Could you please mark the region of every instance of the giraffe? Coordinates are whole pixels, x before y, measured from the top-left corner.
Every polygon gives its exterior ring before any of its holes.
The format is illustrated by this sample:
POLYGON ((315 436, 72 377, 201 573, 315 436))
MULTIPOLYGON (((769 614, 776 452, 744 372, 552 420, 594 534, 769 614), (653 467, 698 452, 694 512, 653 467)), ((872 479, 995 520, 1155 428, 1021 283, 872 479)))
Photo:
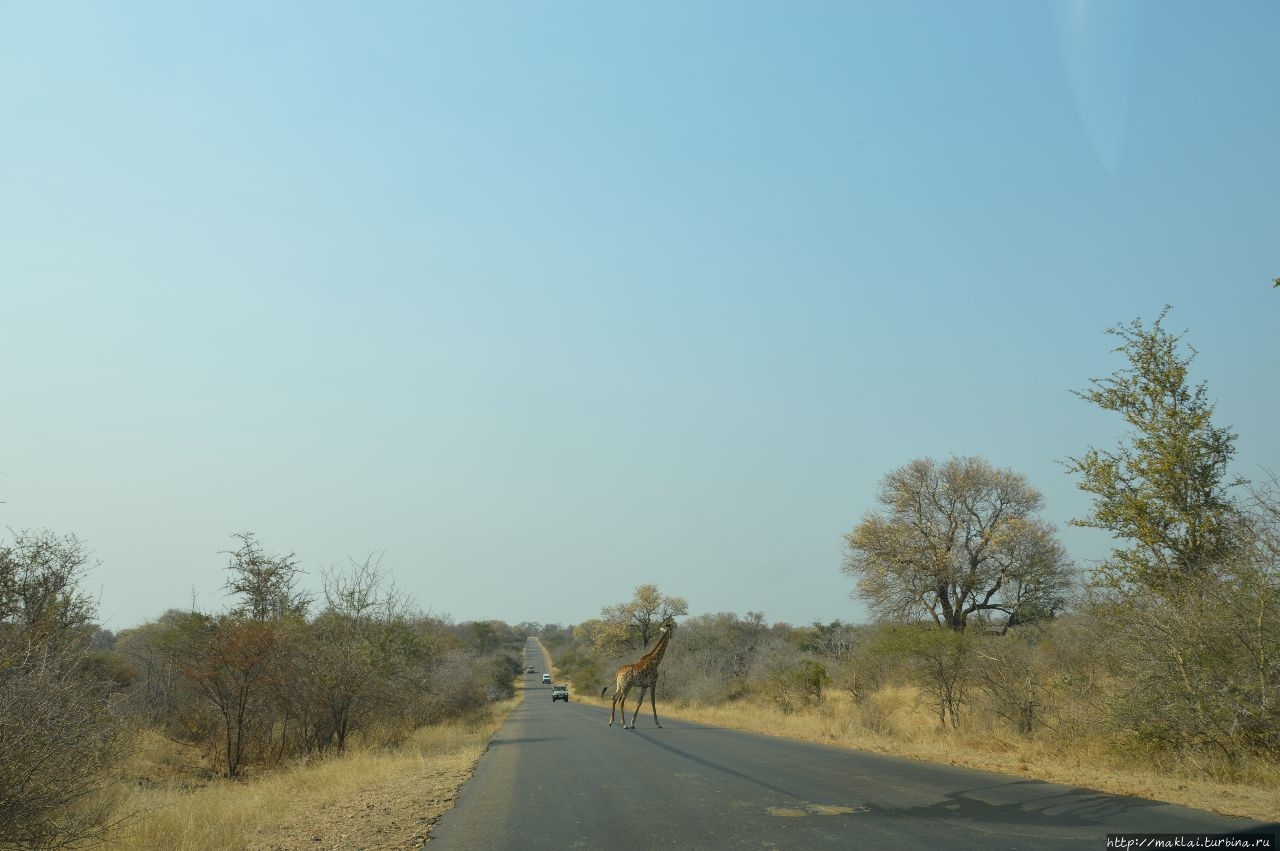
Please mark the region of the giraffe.
MULTIPOLYGON (((633 714, 630 729, 635 729, 635 722, 642 705, 646 691, 648 691, 656 727, 661 728, 656 712, 656 680, 659 666, 667 647, 675 626, 674 618, 669 616, 663 622, 659 629, 660 635, 656 643, 638 662, 621 666, 617 670, 609 726, 613 725, 615 713, 621 704, 622 729, 627 729, 625 713, 625 701, 628 693, 632 687, 639 686, 641 690, 633 714)), ((602 698, 610 686, 606 684, 601 693, 602 698)))

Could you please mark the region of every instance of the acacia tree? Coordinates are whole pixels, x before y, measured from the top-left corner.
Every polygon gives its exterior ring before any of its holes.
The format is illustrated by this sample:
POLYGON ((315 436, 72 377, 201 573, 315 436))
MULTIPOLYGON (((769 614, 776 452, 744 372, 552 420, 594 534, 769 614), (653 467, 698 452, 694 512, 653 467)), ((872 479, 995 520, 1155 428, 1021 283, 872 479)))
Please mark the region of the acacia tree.
POLYGON ((90 556, 83 544, 73 535, 59 536, 47 530, 16 532, 12 543, 0 546, 0 622, 14 622, 25 629, 43 632, 57 632, 82 625, 93 619, 95 608, 94 600, 79 587, 89 567, 90 556))
POLYGON ((268 555, 253 533, 246 532, 233 535, 241 544, 236 550, 228 552, 229 557, 228 569, 230 576, 225 586, 231 593, 240 595, 242 599, 235 611, 257 621, 280 620, 290 616, 304 616, 311 603, 310 596, 296 587, 301 572, 293 552, 286 555, 268 555))
POLYGON ((1130 364, 1077 395, 1105 409, 1121 414, 1134 431, 1113 453, 1091 449, 1082 457, 1069 459, 1068 469, 1082 476, 1078 487, 1095 495, 1093 512, 1076 525, 1105 529, 1124 542, 1097 571, 1093 611, 1108 629, 1107 655, 1121 675, 1121 686, 1107 708, 1120 731, 1171 751, 1211 751, 1233 762, 1247 752, 1273 754, 1280 743, 1280 577, 1275 541, 1280 540, 1280 516, 1272 490, 1254 489, 1252 502, 1233 499, 1227 469, 1234 455, 1236 435, 1229 428, 1214 426, 1204 383, 1192 386, 1187 377, 1195 352, 1161 326, 1168 307, 1148 329, 1138 320, 1109 330, 1124 342, 1117 349, 1130 364))
POLYGON ((843 571, 857 580, 856 594, 866 600, 879 618, 909 620, 928 615, 938 625, 962 632, 973 618, 1003 618, 1002 629, 1027 621, 1053 616, 1061 607, 1072 569, 1052 526, 1037 516, 1044 500, 1022 475, 996 468, 980 457, 952 458, 942 465, 929 458, 918 459, 884 476, 878 497, 882 510, 868 512, 854 530, 845 536, 846 548, 843 571))
POLYGON ((593 642, 598 650, 608 655, 624 648, 638 649, 646 647, 657 637, 659 627, 666 618, 688 615, 688 603, 683 597, 663 595, 656 584, 644 584, 636 587, 632 600, 601 608, 601 618, 593 634, 593 642))
POLYGON ((1191 387, 1187 375, 1196 351, 1182 352, 1181 337, 1162 328, 1167 306, 1148 329, 1137 319, 1107 330, 1124 342, 1114 350, 1124 355, 1130 364, 1108 377, 1091 380, 1092 387, 1075 395, 1104 409, 1119 413, 1135 431, 1113 451, 1090 448, 1084 455, 1068 459, 1067 470, 1080 475, 1079 488, 1095 496, 1093 513, 1073 524, 1107 530, 1131 544, 1114 550, 1102 573, 1111 583, 1165 589, 1230 557, 1237 514, 1227 490, 1239 481, 1227 481, 1227 466, 1234 454, 1236 436, 1229 428, 1212 425, 1213 405, 1208 402, 1204 382, 1191 387))

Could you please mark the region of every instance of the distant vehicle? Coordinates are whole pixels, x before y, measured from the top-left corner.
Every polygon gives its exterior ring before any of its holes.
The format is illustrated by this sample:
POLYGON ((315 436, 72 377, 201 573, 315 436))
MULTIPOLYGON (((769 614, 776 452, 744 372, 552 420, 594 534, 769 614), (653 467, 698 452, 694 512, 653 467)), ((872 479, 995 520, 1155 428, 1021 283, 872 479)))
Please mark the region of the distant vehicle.
POLYGON ((552 689, 552 696, 553 702, 561 700, 569 703, 569 696, 567 686, 563 685, 554 685, 552 689))
POLYGON ((525 669, 527 674, 531 674, 535 673, 535 669, 533 666, 529 666, 525 669))
POLYGON ((545 684, 551 684, 552 679, 550 674, 542 674, 542 682, 545 684))

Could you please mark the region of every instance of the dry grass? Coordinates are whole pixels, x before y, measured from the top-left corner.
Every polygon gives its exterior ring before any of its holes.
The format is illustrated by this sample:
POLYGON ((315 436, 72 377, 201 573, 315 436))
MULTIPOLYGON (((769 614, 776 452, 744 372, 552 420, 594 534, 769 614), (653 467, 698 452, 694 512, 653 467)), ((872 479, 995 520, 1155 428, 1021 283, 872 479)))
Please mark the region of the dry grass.
POLYGON ((216 779, 196 754, 152 734, 145 734, 130 774, 132 783, 115 791, 117 812, 134 813, 113 839, 112 847, 172 851, 230 851, 234 849, 413 848, 425 843, 430 826, 451 807, 458 789, 470 775, 494 732, 518 702, 515 698, 474 717, 421 729, 397 750, 350 749, 343 756, 262 773, 237 782, 216 779))
MULTIPOLYGON (((1225 814, 1280 822, 1280 765, 1256 763, 1233 770, 1238 782, 1215 782, 1204 778, 1203 766, 1182 766, 1179 770, 1123 758, 1109 743, 1076 738, 1067 743, 1011 735, 995 724, 976 722, 955 731, 940 731, 936 714, 913 687, 883 688, 861 704, 855 704, 847 693, 831 693, 819 707, 788 713, 755 699, 714 706, 667 702, 659 714, 724 727, 952 765, 963 766, 1197 807, 1225 814)), ((584 694, 580 699, 608 707, 610 700, 584 694)))

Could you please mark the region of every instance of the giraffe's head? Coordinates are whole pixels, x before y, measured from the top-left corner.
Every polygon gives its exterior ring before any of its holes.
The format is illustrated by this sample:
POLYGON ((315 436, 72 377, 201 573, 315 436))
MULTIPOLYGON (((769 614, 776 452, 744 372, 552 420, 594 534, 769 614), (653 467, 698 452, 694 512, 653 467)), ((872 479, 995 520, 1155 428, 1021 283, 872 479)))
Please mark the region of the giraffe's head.
POLYGON ((660 632, 664 634, 672 632, 676 625, 674 617, 669 615, 664 619, 659 628, 660 632))

